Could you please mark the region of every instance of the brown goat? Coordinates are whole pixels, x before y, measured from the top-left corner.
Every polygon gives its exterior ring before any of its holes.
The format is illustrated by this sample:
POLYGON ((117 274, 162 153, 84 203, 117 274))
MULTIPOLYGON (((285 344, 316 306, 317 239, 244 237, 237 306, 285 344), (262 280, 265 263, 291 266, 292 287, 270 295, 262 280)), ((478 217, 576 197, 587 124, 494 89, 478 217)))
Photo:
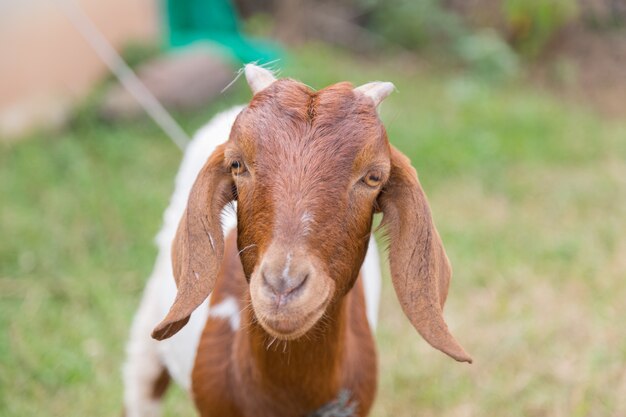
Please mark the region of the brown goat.
MULTIPOLYGON (((201 416, 233 416, 304 417, 337 399, 340 392, 347 391, 356 416, 367 416, 374 399, 377 382, 377 365, 374 341, 366 315, 366 303, 360 270, 366 255, 374 214, 381 211, 390 242, 389 257, 393 284, 405 315, 428 343, 459 361, 472 362, 469 356, 450 334, 442 314, 452 272, 440 238, 432 220, 428 203, 409 160, 390 144, 375 108, 394 88, 390 83, 371 83, 355 89, 350 83, 338 83, 317 92, 291 79, 275 80, 271 72, 249 64, 245 72, 255 97, 237 116, 227 142, 218 146, 205 163, 193 185, 172 245, 173 273, 178 291, 170 311, 151 335, 158 340, 169 338, 184 327, 195 309, 211 294, 209 312, 200 335, 191 372, 191 391, 201 416), (226 204, 237 201, 237 229, 224 236, 220 216, 226 204), (243 312, 235 325, 218 311, 231 300, 243 312)), ((162 381, 172 369, 163 357, 143 380, 162 381)), ((141 408, 127 396, 127 415, 149 415, 157 408, 141 408)), ((138 383, 131 369, 127 372, 127 384, 138 383)), ((133 360, 132 345, 129 349, 129 368, 133 360)), ((152 390, 153 401, 162 393, 152 390)))

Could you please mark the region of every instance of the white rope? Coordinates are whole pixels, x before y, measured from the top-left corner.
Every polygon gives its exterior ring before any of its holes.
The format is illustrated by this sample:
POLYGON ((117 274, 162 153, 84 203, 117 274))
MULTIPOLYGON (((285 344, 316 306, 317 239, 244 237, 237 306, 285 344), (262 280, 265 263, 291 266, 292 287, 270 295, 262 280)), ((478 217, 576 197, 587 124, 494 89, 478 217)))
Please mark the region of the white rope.
POLYGON ((186 133, 142 82, 95 25, 89 17, 78 5, 74 0, 55 0, 75 28, 90 45, 119 81, 138 102, 151 117, 180 149, 184 150, 190 139, 186 133))

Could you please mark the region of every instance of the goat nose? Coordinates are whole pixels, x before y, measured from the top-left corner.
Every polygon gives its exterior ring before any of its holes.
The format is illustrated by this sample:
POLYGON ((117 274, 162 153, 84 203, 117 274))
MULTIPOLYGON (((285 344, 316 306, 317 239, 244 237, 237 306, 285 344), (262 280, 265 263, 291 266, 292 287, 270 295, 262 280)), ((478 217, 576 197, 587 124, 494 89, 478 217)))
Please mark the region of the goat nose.
POLYGON ((264 286, 268 289, 278 306, 282 305, 289 297, 298 293, 305 285, 310 274, 309 268, 305 265, 295 266, 287 262, 282 268, 278 268, 271 264, 265 264, 261 271, 264 286))

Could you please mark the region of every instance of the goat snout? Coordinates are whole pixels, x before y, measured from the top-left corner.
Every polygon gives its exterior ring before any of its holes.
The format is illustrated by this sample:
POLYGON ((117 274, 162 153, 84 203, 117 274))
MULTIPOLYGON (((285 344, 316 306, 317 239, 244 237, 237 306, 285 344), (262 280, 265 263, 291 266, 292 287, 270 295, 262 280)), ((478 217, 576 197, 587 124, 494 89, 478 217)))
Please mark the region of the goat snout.
POLYGON ((305 289, 308 279, 313 273, 310 263, 305 259, 296 259, 295 261, 290 253, 286 257, 274 256, 264 262, 260 270, 263 286, 270 296, 275 302, 277 308, 281 307, 291 299, 298 296, 305 289))
POLYGON ((274 244, 270 246, 263 256, 259 265, 251 276, 250 287, 250 292, 253 309, 260 323, 270 335, 283 339, 294 339, 308 331, 319 319, 323 314, 329 302, 334 290, 334 283, 325 272, 318 261, 304 249, 274 244))

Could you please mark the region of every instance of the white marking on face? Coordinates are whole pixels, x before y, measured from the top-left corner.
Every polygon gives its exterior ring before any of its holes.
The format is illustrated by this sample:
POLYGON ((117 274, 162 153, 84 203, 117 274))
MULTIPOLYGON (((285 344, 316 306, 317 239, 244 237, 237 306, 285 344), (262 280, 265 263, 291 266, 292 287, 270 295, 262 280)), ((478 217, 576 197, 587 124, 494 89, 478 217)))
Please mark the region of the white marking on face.
POLYGON ((218 318, 225 319, 229 320, 230 325, 232 330, 235 331, 239 328, 240 324, 240 314, 239 305, 234 297, 228 297, 218 304, 214 306, 210 307, 209 314, 209 318, 218 318))
POLYGON ((307 235, 310 231, 310 226, 313 220, 313 219, 312 215, 308 212, 304 212, 301 217, 301 221, 303 229, 303 234, 307 235))
POLYGON ((290 265, 292 258, 292 254, 290 251, 287 255, 287 259, 282 273, 283 277, 283 279, 288 280, 289 280, 289 271, 290 265))

